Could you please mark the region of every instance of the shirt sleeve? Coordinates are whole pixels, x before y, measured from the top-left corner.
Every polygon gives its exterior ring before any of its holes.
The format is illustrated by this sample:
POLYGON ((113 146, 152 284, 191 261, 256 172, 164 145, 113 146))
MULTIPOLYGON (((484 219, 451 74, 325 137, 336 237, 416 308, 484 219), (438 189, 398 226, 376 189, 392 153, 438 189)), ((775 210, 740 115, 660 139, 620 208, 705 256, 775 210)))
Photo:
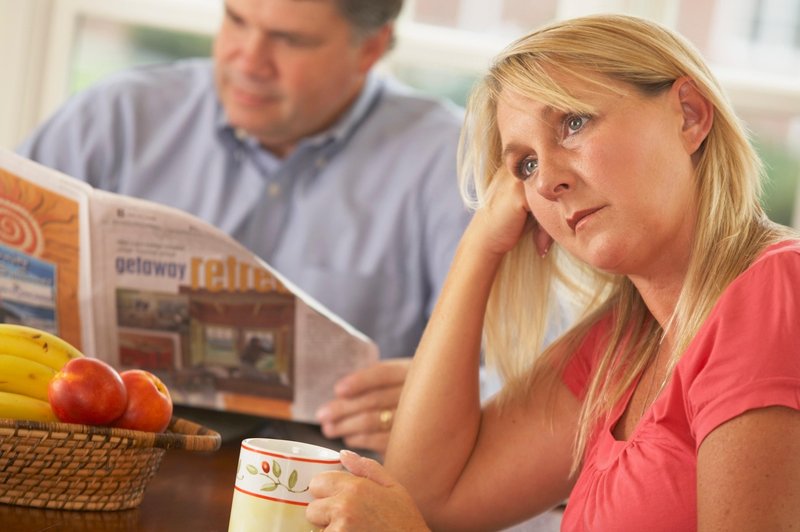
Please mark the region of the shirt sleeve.
POLYGON ((429 162, 424 169, 426 177, 423 181, 420 200, 420 213, 423 223, 421 238, 425 244, 425 267, 431 292, 425 308, 426 316, 430 316, 443 286, 459 241, 472 215, 464 204, 459 192, 456 154, 458 139, 458 127, 445 127, 437 125, 426 130, 428 142, 432 144, 429 162))
POLYGON ((684 384, 684 398, 691 427, 697 449, 708 434, 721 424, 749 410, 771 406, 783 406, 800 410, 800 243, 769 252, 735 280, 723 294, 703 327, 687 350, 691 363, 677 371, 684 384))
POLYGON ((114 137, 107 96, 98 88, 93 87, 72 97, 50 117, 36 128, 15 150, 18 154, 95 186, 101 186, 98 176, 113 175, 110 154, 115 153, 114 137))

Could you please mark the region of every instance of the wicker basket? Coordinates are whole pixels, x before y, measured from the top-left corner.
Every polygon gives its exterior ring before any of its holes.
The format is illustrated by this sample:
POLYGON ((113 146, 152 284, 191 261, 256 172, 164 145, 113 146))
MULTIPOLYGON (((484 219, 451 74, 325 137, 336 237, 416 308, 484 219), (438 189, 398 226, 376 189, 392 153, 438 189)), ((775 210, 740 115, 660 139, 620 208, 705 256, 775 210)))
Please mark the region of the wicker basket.
POLYGON ((221 439, 218 433, 184 419, 174 417, 166 433, 151 433, 121 429, 61 423, 51 423, 0 419, 0 503, 44 508, 74 510, 117 510, 133 508, 140 504, 148 483, 158 469, 165 450, 213 451, 220 447, 221 439))

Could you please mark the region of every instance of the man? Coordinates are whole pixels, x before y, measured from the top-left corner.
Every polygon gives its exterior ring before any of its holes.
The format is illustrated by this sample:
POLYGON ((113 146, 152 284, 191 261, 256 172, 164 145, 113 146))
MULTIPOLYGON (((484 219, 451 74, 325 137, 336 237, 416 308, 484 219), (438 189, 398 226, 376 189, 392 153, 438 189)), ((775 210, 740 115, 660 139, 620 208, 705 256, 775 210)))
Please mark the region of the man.
POLYGON ((199 216, 229 233, 314 297, 379 343, 383 363, 348 376, 336 385, 336 399, 320 410, 319 417, 326 437, 343 437, 348 446, 384 451, 393 412, 414 351, 468 216, 458 196, 455 164, 460 112, 381 78, 371 70, 392 44, 393 24, 403 0, 226 0, 224 19, 215 40, 212 62, 196 60, 126 72, 73 98, 19 147, 19 153, 104 189, 169 204, 199 216))

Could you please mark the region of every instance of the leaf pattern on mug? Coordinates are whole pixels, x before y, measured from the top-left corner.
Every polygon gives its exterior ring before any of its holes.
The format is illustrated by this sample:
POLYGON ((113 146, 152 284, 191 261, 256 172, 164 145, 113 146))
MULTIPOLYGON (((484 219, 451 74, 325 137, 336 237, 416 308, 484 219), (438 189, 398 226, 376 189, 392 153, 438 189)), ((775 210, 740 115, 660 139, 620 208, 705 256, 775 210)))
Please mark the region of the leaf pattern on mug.
POLYGON ((276 490, 279 485, 278 483, 268 483, 264 485, 259 489, 262 491, 272 491, 276 490))
MULTIPOLYGON (((286 484, 280 478, 283 471, 281 465, 277 460, 273 460, 270 468, 267 462, 262 462, 261 469, 251 464, 246 464, 245 469, 250 475, 258 475, 266 477, 269 480, 259 490, 268 492, 275 491, 279 486, 283 486, 286 490, 292 493, 302 493, 308 490, 309 485, 302 489, 295 489, 299 478, 298 472, 295 468, 291 471, 286 484)), ((241 461, 236 471, 241 468, 241 461)))

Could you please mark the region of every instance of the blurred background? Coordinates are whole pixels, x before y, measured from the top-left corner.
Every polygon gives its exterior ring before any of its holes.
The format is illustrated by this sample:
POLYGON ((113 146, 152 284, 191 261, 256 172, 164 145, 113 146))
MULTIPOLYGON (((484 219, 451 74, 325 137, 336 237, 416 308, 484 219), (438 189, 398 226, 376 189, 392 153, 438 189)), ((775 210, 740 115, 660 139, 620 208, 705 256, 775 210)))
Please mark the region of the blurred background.
MULTIPOLYGON (((800 228, 800 7, 799 0, 407 0, 399 24, 397 45, 380 67, 413 86, 463 104, 474 80, 484 71, 492 56, 510 41, 537 26, 551 20, 599 12, 621 12, 650 18, 678 30, 691 40, 708 59, 751 132, 753 140, 765 160, 770 178, 765 194, 765 207, 774 220, 800 228)), ((120 69, 135 65, 163 62, 177 58, 210 55, 212 36, 221 18, 223 0, 0 0, 0 62, 4 71, 0 87, 0 147, 12 148, 71 94, 120 69)))

